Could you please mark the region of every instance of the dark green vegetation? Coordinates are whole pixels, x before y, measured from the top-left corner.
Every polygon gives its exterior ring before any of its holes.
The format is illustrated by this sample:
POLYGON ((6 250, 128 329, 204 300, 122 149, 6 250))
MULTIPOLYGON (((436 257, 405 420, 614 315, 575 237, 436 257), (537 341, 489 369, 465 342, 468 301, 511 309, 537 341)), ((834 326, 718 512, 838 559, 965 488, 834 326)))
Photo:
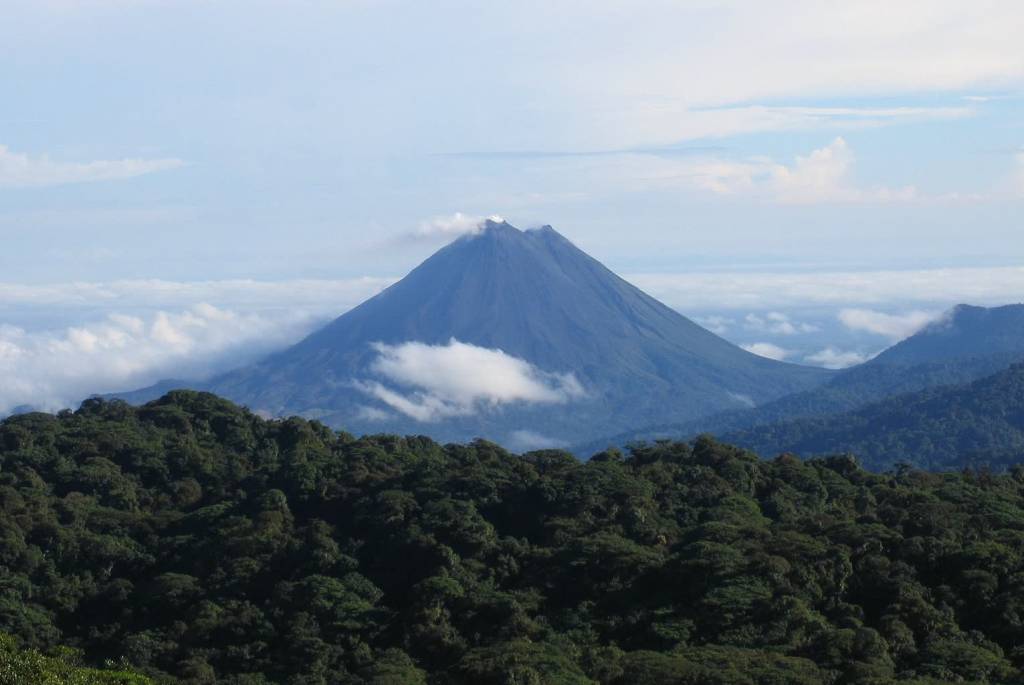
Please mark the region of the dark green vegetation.
POLYGON ((1008 474, 866 473, 849 459, 759 461, 753 454, 707 440, 638 447, 629 457, 604 452, 585 464, 557 450, 514 456, 487 442, 442 446, 426 438, 354 437, 305 420, 265 421, 213 395, 177 392, 144 407, 90 399, 76 413, 21 415, 0 423, 0 629, 43 651, 63 644, 83 651, 88 664, 121 659, 160 680, 196 683, 673 683, 759 683, 1024 682, 1024 470, 1008 474))
POLYGON ((151 685, 152 680, 120 668, 98 669, 87 668, 78 664, 80 655, 73 650, 61 649, 55 650, 55 655, 45 655, 36 650, 20 649, 15 639, 8 635, 0 634, 0 685, 151 685))
MULTIPOLYGON (((658 438, 686 439, 704 432, 728 436, 761 427, 751 433, 788 435, 786 427, 771 426, 803 418, 808 426, 828 422, 820 420, 855 410, 883 399, 943 386, 966 384, 996 373, 1024 359, 1024 305, 1009 305, 991 308, 960 305, 950 311, 946 317, 883 352, 869 362, 843 371, 819 386, 770 401, 752 409, 734 410, 695 420, 653 425, 585 443, 574 449, 577 454, 588 454, 611 445, 624 445, 634 441, 658 438)), ((796 444, 762 441, 754 444, 766 454, 776 451, 801 451, 796 444)), ((814 449, 835 452, 845 449, 842 444, 818 444, 814 449)), ((925 465, 932 461, 930 454, 918 460, 904 456, 909 461, 925 465)), ((873 438, 868 429, 856 437, 866 441, 873 438)), ((892 464, 892 459, 886 458, 877 463, 892 464)), ((944 467, 958 462, 946 460, 944 467)))
POLYGON ((565 445, 651 423, 684 420, 756 402, 761 403, 820 384, 834 374, 824 369, 782 363, 754 355, 716 336, 620 278, 549 227, 523 232, 506 223, 488 222, 480 234, 461 238, 441 249, 397 283, 291 347, 256 363, 196 385, 162 383, 147 391, 120 395, 133 403, 148 401, 177 386, 206 390, 274 415, 303 415, 356 433, 385 431, 404 434, 425 431, 440 440, 466 440, 483 435, 501 443, 525 428, 565 445), (451 339, 505 352, 550 373, 573 373, 587 394, 560 405, 519 403, 503 405, 500 411, 483 411, 424 424, 365 392, 353 392, 353 381, 380 381, 404 396, 419 390, 383 376, 372 367, 378 355, 371 343, 447 345, 451 339))
POLYGON ((1024 461, 1024 364, 1017 364, 1004 371, 966 385, 930 389, 871 404, 856 411, 829 417, 804 419, 765 426, 726 435, 725 439, 767 455, 788 451, 804 456, 841 452, 855 453, 868 469, 881 470, 901 462, 932 470, 958 469, 967 466, 984 466, 1000 470, 1024 461))

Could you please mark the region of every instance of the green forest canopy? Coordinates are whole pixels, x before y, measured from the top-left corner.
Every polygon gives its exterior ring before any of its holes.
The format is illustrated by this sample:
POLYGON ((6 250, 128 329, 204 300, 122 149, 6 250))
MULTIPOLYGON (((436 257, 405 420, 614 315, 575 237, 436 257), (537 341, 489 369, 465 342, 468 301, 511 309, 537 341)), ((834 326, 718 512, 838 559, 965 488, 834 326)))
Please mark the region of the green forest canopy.
POLYGON ((902 461, 929 470, 955 470, 962 467, 983 465, 1002 470, 1019 463, 1024 455, 1024 364, 1018 363, 994 374, 966 384, 931 388, 876 402, 844 414, 806 418, 761 426, 725 435, 725 439, 765 454, 777 454, 784 451, 806 456, 842 452, 855 452, 863 465, 872 470, 882 470, 902 461))
MULTIPOLYGON (((933 474, 904 469, 885 474, 867 473, 850 456, 803 461, 786 455, 770 461, 707 438, 634 447, 628 455, 605 451, 584 464, 565 452, 548 450, 515 456, 488 442, 443 446, 423 437, 370 436, 358 439, 303 419, 264 420, 213 395, 180 391, 138 409, 117 401, 87 400, 76 413, 18 415, 0 423, 0 630, 49 655, 61 645, 81 651, 84 664, 124 663, 162 682, 301 685, 319 683, 695 684, 1024 682, 1024 470, 933 474)), ((5 664, 27 653, 0 641, 5 664)))
POLYGON ((20 648, 14 638, 8 635, 0 634, 0 685, 152 685, 152 681, 145 677, 111 665, 101 670, 84 667, 78 664, 80 656, 76 651, 64 648, 53 650, 55 655, 45 655, 36 650, 20 648))

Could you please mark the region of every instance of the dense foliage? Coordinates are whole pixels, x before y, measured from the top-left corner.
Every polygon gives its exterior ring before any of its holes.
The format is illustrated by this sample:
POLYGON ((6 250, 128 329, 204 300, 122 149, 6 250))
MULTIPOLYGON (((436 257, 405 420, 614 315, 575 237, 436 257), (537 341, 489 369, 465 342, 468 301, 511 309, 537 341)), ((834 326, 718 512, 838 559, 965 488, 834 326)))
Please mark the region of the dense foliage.
POLYGON ((149 679, 122 669, 109 668, 101 670, 84 667, 78 664, 79 655, 72 650, 63 649, 55 650, 55 655, 45 655, 36 650, 21 649, 11 636, 0 634, 0 685, 152 685, 149 679))
POLYGON ((1000 477, 985 473, 932 474, 903 470, 881 476, 863 471, 849 458, 761 461, 751 453, 706 439, 635 447, 629 456, 604 452, 585 464, 558 450, 512 456, 490 442, 441 446, 424 437, 353 437, 304 420, 266 421, 211 395, 178 391, 142 408, 91 399, 75 413, 21 415, 0 423, 0 629, 43 651, 61 644, 82 650, 88 663, 124 660, 160 681, 199 683, 424 683, 611 684, 1024 682, 1024 469, 1000 477))
MULTIPOLYGON (((1024 351, 1005 352, 943 360, 933 360, 917 364, 887 363, 885 354, 904 351, 902 346, 931 337, 918 334, 871 361, 840 372, 821 386, 788 395, 753 408, 729 411, 686 422, 643 427, 609 437, 603 437, 577 446, 573 451, 577 454, 590 454, 612 445, 625 445, 638 440, 649 440, 655 438, 688 439, 703 432, 726 436, 728 440, 749 430, 749 437, 777 430, 776 424, 805 420, 804 425, 820 425, 832 418, 893 397, 944 386, 963 385, 1002 371, 1024 358, 1024 351)), ((766 440, 757 444, 757 449, 765 455, 792 448, 766 440)), ((1017 344, 1024 349, 1024 337, 1017 344)), ((857 427, 863 435, 863 426, 857 427)))
POLYGON ((985 466, 1000 470, 1024 461, 1024 364, 1015 364, 1008 369, 969 384, 929 389, 870 404, 856 411, 827 417, 804 419, 763 426, 726 435, 725 439, 745 446, 767 455, 788 451, 804 456, 842 452, 854 452, 868 469, 885 469, 901 462, 933 470, 985 466))

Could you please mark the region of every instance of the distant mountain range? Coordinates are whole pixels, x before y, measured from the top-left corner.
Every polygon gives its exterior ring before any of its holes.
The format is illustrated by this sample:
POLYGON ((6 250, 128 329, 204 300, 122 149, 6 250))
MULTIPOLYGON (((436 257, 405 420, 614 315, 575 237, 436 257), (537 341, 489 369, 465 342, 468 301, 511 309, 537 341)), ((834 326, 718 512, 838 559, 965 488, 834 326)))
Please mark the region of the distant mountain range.
POLYGON ((962 385, 939 387, 901 395, 838 415, 799 419, 726 434, 723 438, 768 457, 787 451, 805 457, 842 453, 853 453, 867 469, 879 470, 903 463, 931 470, 946 470, 985 465, 998 469, 1024 461, 1024 364, 1017 364, 991 376, 962 385))
POLYGON ((644 425, 689 420, 764 403, 823 384, 834 374, 827 370, 778 362, 752 354, 720 338, 621 279, 548 226, 523 232, 505 222, 487 221, 478 234, 464 236, 440 250, 397 283, 286 350, 203 383, 163 382, 149 389, 119 396, 137 403, 158 397, 174 386, 208 390, 269 415, 300 414, 355 432, 424 433, 443 440, 466 440, 480 435, 520 448, 567 444, 644 425))
MULTIPOLYGON (((953 308, 945 317, 883 352, 869 362, 843 371, 819 386, 774 400, 752 409, 728 411, 694 420, 646 426, 577 446, 575 450, 578 454, 589 455, 610 445, 623 445, 632 441, 662 438, 681 438, 704 432, 737 437, 743 431, 797 419, 815 419, 842 414, 887 398, 935 387, 963 384, 994 374, 1024 359, 1024 304, 990 308, 962 305, 953 308)), ((772 447, 793 448, 773 442, 772 447)), ((776 429, 765 428, 766 434, 776 429)))

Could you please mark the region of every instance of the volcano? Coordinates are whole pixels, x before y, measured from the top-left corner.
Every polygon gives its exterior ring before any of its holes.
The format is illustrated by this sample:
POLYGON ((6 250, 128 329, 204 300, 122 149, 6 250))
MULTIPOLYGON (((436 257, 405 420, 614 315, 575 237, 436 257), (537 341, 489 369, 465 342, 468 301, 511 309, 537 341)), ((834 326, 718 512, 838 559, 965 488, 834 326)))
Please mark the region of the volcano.
POLYGON ((272 415, 300 414, 350 431, 428 434, 443 441, 485 437, 520 449, 565 444, 639 425, 692 419, 733 408, 755 405, 820 384, 830 372, 758 357, 722 339, 623 280, 550 227, 522 231, 503 221, 487 220, 475 234, 462 236, 431 256, 401 280, 288 349, 195 386, 272 415))

